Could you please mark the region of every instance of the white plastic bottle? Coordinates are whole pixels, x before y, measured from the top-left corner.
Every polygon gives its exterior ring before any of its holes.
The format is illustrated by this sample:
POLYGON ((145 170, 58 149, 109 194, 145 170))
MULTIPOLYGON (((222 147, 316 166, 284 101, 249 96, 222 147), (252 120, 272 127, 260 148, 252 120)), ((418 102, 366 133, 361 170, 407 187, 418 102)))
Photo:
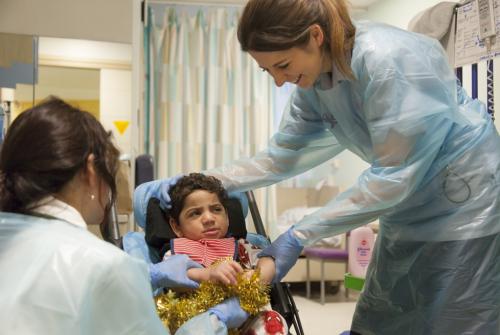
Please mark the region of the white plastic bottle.
POLYGON ((348 270, 352 276, 364 278, 366 276, 367 268, 371 259, 373 250, 375 237, 371 228, 365 226, 352 230, 348 239, 348 270))

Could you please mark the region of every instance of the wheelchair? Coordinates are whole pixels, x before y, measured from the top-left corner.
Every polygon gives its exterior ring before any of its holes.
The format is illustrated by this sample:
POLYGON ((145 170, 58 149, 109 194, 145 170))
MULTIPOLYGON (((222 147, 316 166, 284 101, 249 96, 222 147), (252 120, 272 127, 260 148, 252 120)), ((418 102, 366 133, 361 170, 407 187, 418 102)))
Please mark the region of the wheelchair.
MULTIPOLYGON (((121 238, 118 228, 116 213, 113 205, 108 222, 101 231, 103 239, 121 248, 131 255, 152 263, 160 262, 162 256, 165 252, 170 240, 176 237, 167 220, 167 214, 160 208, 158 199, 153 198, 148 201, 145 227, 141 227, 145 232, 129 232, 121 238)), ((258 240, 268 244, 269 239, 265 231, 259 211, 252 190, 235 197, 230 197, 227 208, 229 220, 228 234, 236 238, 247 238, 250 242, 258 240), (257 234, 247 233, 245 218, 246 214, 242 208, 248 208, 251 214, 257 234)), ((270 300, 271 308, 281 314, 286 321, 289 331, 293 327, 295 335, 304 335, 303 330, 297 308, 293 299, 288 283, 277 283, 272 286, 270 293, 270 300)))

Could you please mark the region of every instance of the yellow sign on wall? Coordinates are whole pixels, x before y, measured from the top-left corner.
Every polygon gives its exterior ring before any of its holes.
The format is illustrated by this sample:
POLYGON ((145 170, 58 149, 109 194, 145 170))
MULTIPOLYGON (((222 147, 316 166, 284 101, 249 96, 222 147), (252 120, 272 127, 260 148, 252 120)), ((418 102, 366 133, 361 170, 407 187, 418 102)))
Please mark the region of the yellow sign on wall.
POLYGON ((118 121, 113 121, 113 123, 117 129, 120 134, 122 136, 128 127, 130 122, 128 121, 120 120, 116 120, 118 121))

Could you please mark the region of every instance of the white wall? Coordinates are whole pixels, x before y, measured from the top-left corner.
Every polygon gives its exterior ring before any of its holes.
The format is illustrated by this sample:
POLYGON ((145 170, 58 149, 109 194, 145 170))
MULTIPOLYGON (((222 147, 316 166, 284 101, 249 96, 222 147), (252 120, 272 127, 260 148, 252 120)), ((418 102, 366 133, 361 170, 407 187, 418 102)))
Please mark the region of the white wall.
POLYGON ((93 40, 127 43, 132 42, 132 0, 0 0, 0 31, 3 32, 43 36, 93 40))
POLYGON ((100 120, 105 129, 112 131, 117 144, 122 154, 130 154, 131 150, 131 129, 130 124, 123 134, 120 134, 113 122, 116 121, 131 121, 131 87, 132 87, 130 71, 122 70, 102 69, 100 79, 100 120))
POLYGON ((416 1, 400 0, 382 0, 369 7, 367 11, 359 14, 358 17, 386 23, 405 29, 406 29, 409 22, 417 13, 442 1, 436 0, 420 0, 416 1))
POLYGON ((132 49, 130 44, 97 41, 78 39, 43 37, 42 37, 39 40, 39 57, 43 59, 56 59, 86 62, 92 61, 94 63, 100 62, 108 64, 112 63, 123 64, 128 64, 129 68, 131 65, 131 57, 132 49))

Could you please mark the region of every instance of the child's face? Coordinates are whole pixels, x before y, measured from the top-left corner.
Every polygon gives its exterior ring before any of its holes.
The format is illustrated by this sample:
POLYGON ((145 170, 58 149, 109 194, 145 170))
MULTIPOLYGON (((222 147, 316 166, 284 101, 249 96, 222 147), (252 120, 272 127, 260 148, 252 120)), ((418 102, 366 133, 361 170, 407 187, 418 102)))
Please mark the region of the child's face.
POLYGON ((183 208, 180 213, 178 224, 174 219, 170 218, 170 224, 175 233, 179 237, 189 238, 193 240, 208 239, 215 239, 224 238, 227 234, 229 222, 227 214, 217 195, 204 190, 197 190, 186 196, 183 208))

